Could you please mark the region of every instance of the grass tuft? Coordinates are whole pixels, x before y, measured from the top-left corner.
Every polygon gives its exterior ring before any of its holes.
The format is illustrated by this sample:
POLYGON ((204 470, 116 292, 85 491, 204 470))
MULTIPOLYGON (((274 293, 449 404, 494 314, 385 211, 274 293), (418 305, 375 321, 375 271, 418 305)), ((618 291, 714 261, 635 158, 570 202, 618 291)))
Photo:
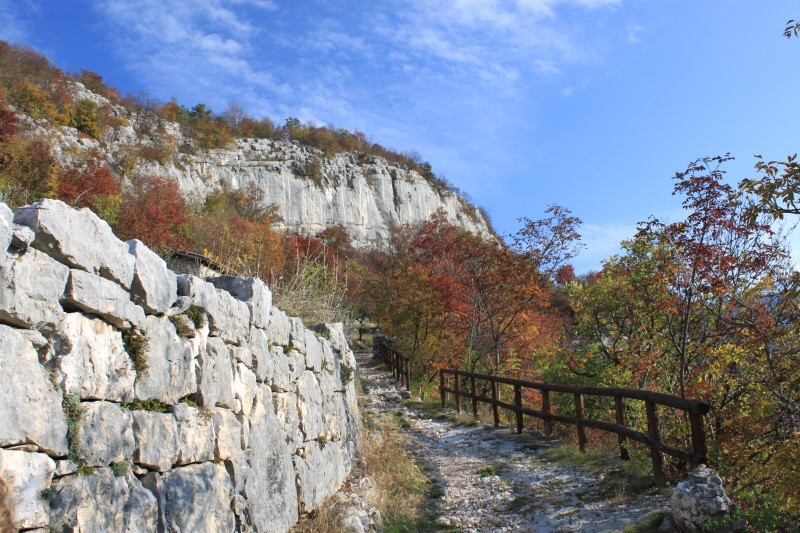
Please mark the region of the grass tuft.
POLYGON ((149 344, 146 334, 140 333, 133 328, 129 328, 122 331, 122 337, 125 349, 132 361, 137 377, 141 379, 147 372, 148 368, 147 355, 149 344))

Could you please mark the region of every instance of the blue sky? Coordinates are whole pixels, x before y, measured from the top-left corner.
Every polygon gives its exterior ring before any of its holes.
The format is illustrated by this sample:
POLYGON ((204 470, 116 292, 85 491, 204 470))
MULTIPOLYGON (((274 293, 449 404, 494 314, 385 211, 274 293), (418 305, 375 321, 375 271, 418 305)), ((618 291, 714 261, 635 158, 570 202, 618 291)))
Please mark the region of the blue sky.
POLYGON ((550 203, 567 206, 582 219, 586 249, 575 262, 578 273, 600 268, 601 260, 618 250, 617 242, 632 235, 636 222, 653 215, 673 220, 680 218, 679 200, 671 196, 672 176, 695 158, 731 152, 738 160, 728 166, 731 182, 752 175, 753 153, 779 159, 798 151, 800 40, 787 40, 781 33, 788 18, 800 18, 800 0, 293 0, 0 0, 0 38, 33 46, 66 70, 93 69, 124 92, 145 91, 161 100, 173 97, 189 106, 202 102, 221 112, 231 100, 240 103, 250 114, 280 121, 289 116, 366 132, 371 139, 397 151, 417 150, 440 173, 488 210, 501 234, 517 231, 519 217, 539 218, 550 203))

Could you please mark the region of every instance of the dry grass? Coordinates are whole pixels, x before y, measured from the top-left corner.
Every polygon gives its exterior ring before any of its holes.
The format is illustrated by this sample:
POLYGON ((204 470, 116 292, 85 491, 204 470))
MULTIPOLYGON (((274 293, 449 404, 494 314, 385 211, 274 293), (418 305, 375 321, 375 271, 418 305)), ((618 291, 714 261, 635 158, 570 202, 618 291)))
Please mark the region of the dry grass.
POLYGON ((426 501, 429 481, 418 465, 414 458, 407 450, 408 446, 405 438, 400 432, 397 421, 392 418, 387 418, 380 422, 380 429, 365 433, 361 446, 361 452, 365 467, 366 474, 371 478, 375 485, 372 503, 379 509, 387 522, 391 523, 393 519, 401 517, 405 519, 414 520, 421 518, 426 501))
POLYGON ((332 498, 328 498, 322 505, 307 515, 301 517, 300 521, 291 529, 291 533, 338 533, 341 531, 340 520, 341 517, 340 512, 332 498))
POLYGON ((13 522, 13 514, 9 494, 9 487, 6 481, 0 476, 0 533, 13 533, 16 529, 13 522))

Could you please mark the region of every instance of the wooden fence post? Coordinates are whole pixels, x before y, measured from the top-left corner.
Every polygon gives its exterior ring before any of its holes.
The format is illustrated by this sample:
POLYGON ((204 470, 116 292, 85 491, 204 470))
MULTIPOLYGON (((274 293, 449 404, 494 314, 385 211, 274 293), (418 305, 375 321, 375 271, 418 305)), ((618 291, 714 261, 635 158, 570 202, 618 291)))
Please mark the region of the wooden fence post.
POLYGON ((655 444, 659 441, 658 418, 657 420, 656 404, 651 401, 645 401, 648 426, 648 435, 651 440, 650 449, 653 466, 654 484, 659 487, 665 486, 666 482, 663 470, 663 459, 660 451, 655 444))
POLYGON ((411 368, 410 359, 406 358, 405 360, 406 378, 406 386, 407 390, 411 391, 411 368))
MULTIPOLYGON (((580 453, 585 453, 587 443, 584 425, 578 422, 576 425, 579 444, 580 453)), ((579 393, 574 393, 575 409, 576 417, 580 419, 584 418, 584 402, 583 395, 579 393)))
POLYGON ((516 432, 521 435, 523 431, 523 414, 521 409, 522 407, 522 402, 521 385, 514 385, 514 402, 516 418, 516 432))
POLYGON ((696 413, 690 412, 689 416, 691 428, 692 442, 692 453, 691 466, 696 466, 699 464, 708 464, 708 453, 705 432, 703 426, 703 416, 696 413))
MULTIPOLYGON (((494 427, 499 427, 500 423, 499 408, 496 404, 492 404, 492 408, 493 420, 494 427)), ((499 397, 499 387, 497 381, 491 380, 492 396, 493 400, 498 401, 499 397)))
POLYGON ((457 413, 459 416, 462 412, 462 402, 460 386, 460 377, 458 374, 454 374, 455 386, 455 393, 457 413))
MULTIPOLYGON (((621 396, 614 396, 615 404, 616 423, 622 426, 626 426, 623 399, 621 396)), ((625 446, 626 438, 624 435, 618 434, 617 433, 621 460, 629 461, 629 454, 625 446)))
POLYGON ((445 384, 445 376, 444 371, 440 368, 440 395, 441 407, 444 408, 446 407, 446 399, 445 384))
MULTIPOLYGON (((547 414, 551 414, 551 409, 549 391, 547 390, 541 390, 542 406, 542 411, 547 414)), ((544 419, 544 424, 545 434, 548 438, 552 436, 553 428, 552 421, 548 419, 544 419)))
POLYGON ((477 418, 479 413, 478 412, 477 388, 476 382, 476 378, 473 376, 471 376, 471 388, 472 404, 472 408, 473 416, 477 418))

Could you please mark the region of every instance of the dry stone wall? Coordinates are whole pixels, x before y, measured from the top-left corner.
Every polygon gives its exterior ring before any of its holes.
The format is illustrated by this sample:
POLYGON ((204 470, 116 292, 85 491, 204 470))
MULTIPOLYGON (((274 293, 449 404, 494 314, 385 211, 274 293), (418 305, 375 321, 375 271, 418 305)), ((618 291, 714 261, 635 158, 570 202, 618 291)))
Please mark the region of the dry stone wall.
POLYGON ((218 532, 233 531, 283 532, 339 488, 351 470, 358 437, 357 408, 353 377, 355 362, 340 324, 323 325, 314 331, 272 306, 270 290, 259 280, 223 276, 206 280, 170 271, 164 261, 138 241, 122 242, 89 210, 76 210, 59 201, 45 200, 15 211, 0 203, 0 475, 10 485, 15 523, 21 530, 218 532))

